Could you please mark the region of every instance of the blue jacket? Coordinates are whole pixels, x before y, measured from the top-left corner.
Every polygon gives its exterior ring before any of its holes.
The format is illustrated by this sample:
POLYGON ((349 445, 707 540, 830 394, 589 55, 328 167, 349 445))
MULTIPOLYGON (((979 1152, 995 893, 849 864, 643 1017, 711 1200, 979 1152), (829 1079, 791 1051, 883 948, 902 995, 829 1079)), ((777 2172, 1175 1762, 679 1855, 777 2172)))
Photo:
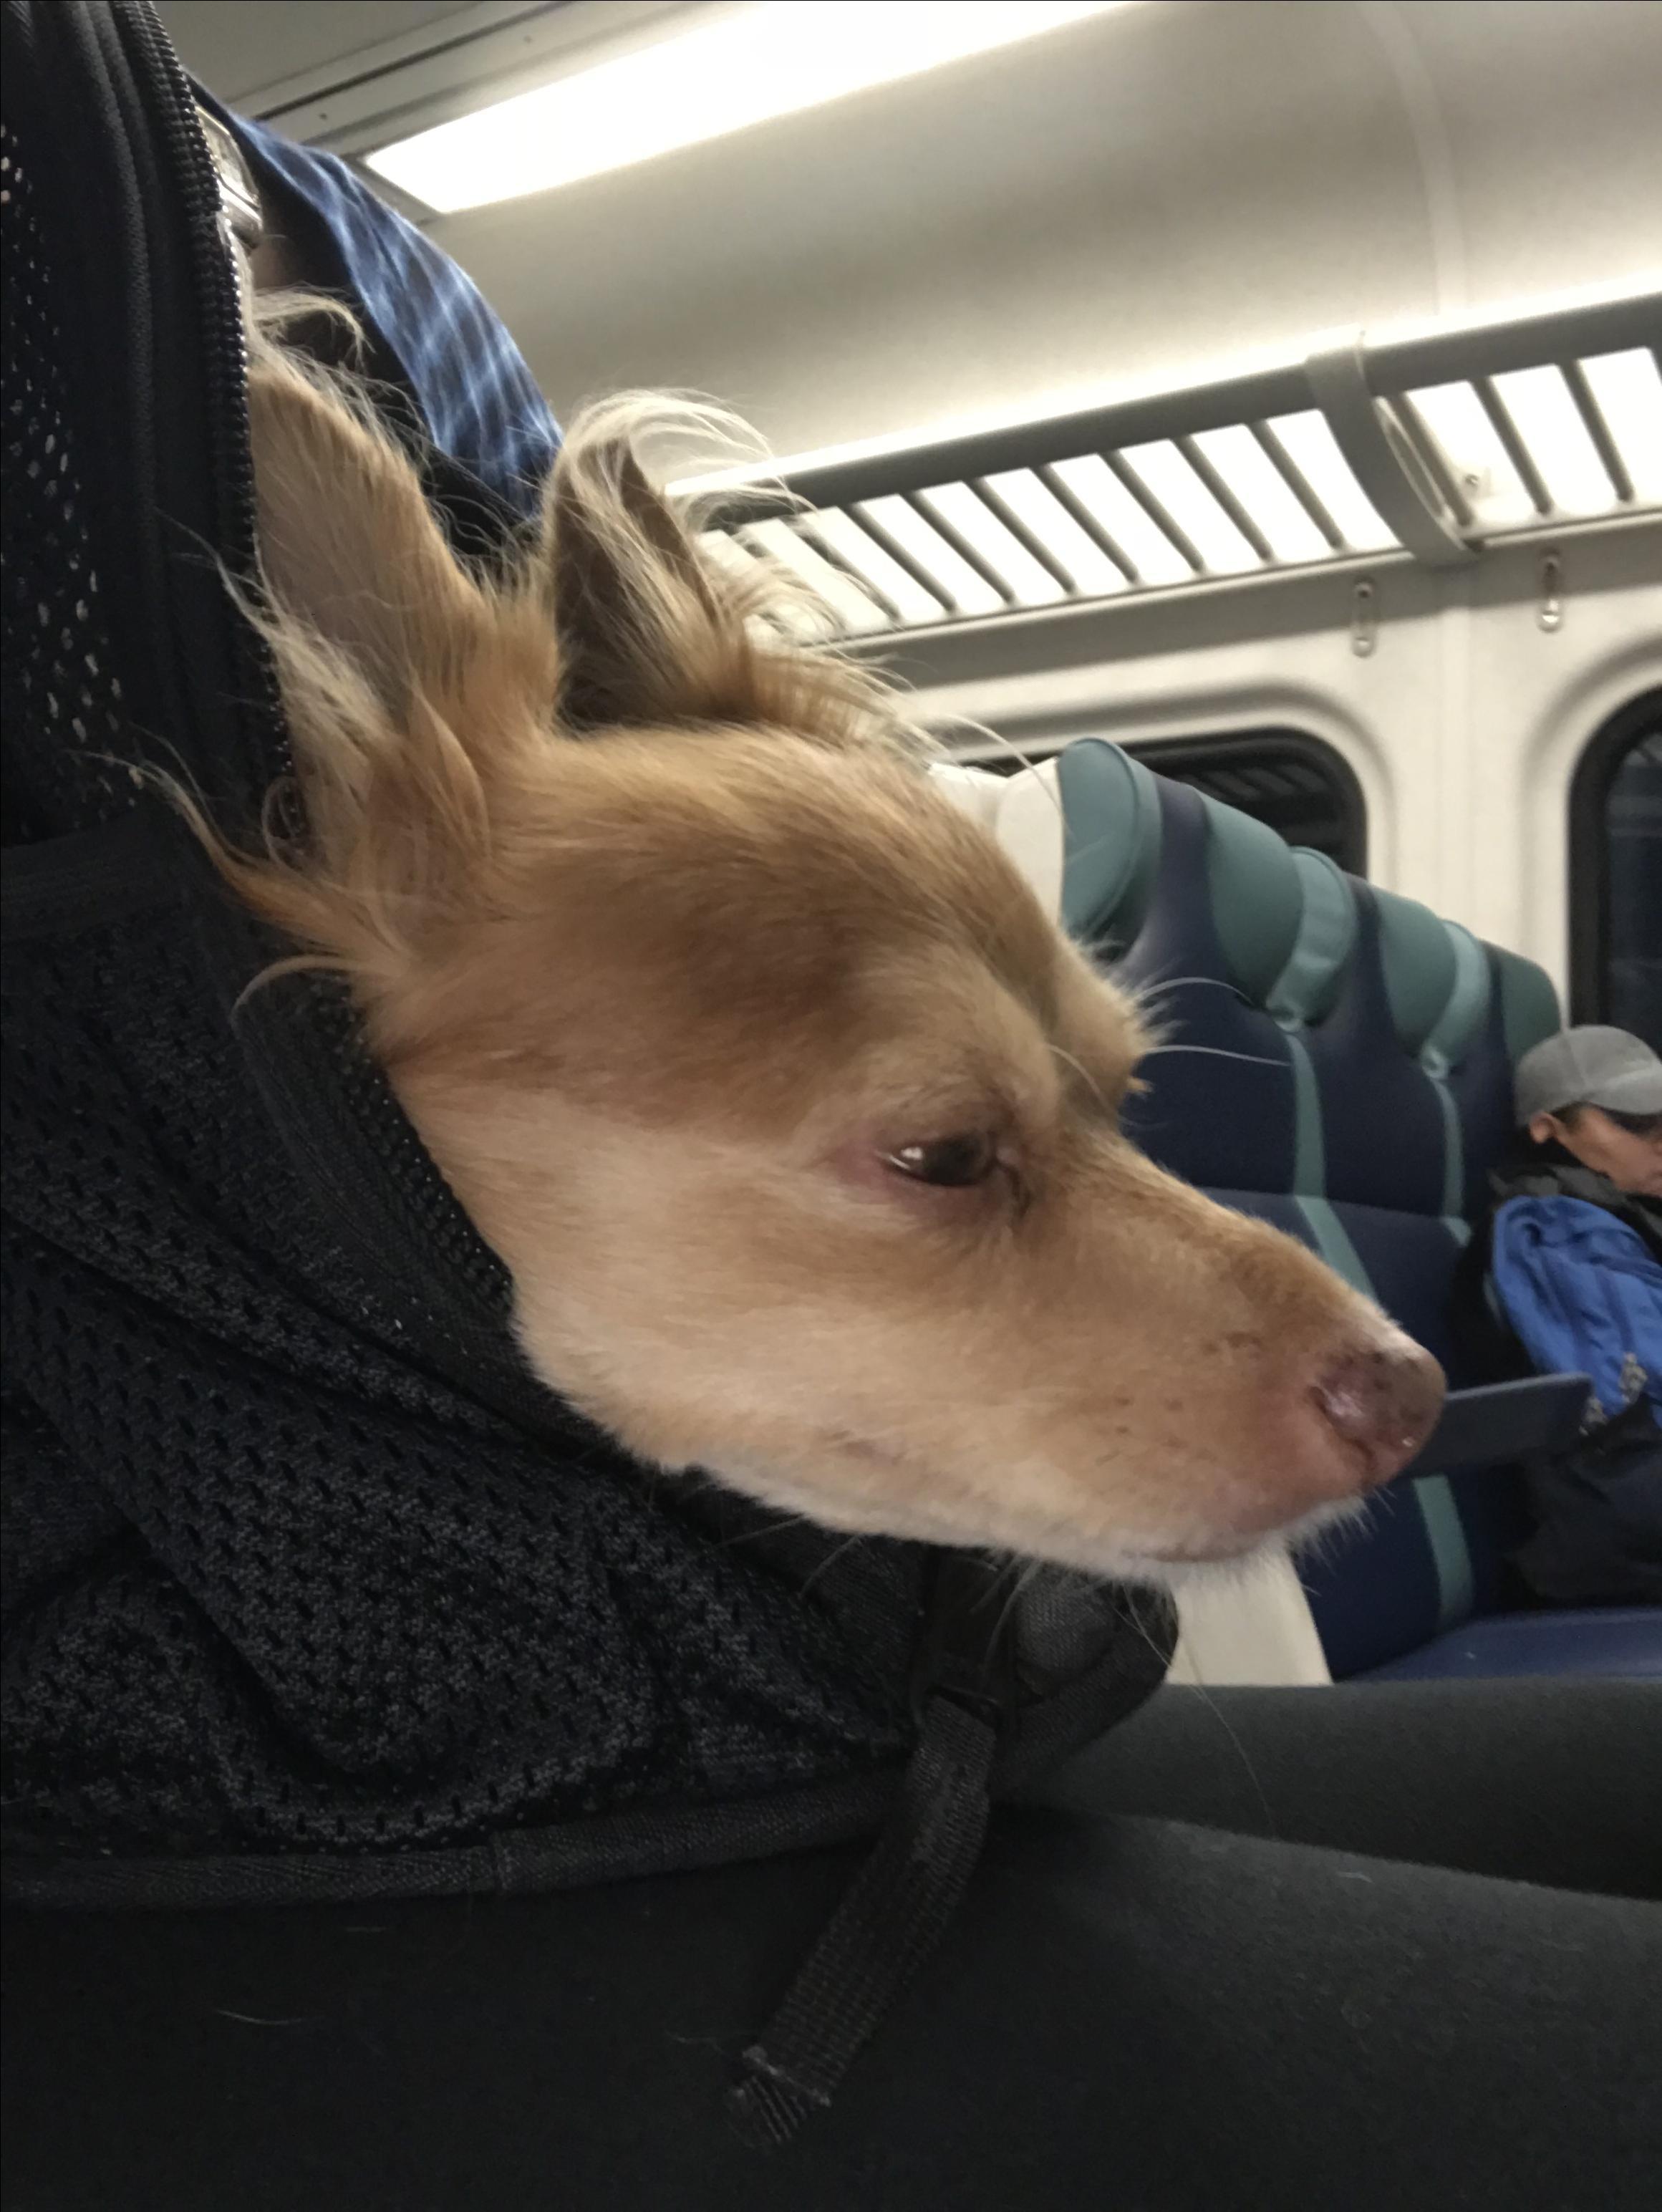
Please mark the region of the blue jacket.
POLYGON ((1662 1268, 1633 1229, 1599 1206, 1567 1196, 1518 1197, 1501 1206, 1495 1218, 1491 1270, 1495 1293, 1513 1330, 1539 1370, 1586 1372, 1606 1414, 1619 1413, 1640 1389, 1662 1413, 1662 1268))

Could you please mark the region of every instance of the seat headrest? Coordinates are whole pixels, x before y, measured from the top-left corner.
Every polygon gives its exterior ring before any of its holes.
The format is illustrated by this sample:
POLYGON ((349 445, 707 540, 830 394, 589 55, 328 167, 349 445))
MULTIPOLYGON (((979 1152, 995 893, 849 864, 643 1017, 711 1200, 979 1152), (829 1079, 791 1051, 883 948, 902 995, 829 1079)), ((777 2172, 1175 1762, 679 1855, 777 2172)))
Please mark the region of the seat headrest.
POLYGON ((1456 956, 1447 927, 1427 908, 1397 894, 1375 889, 1373 894, 1379 915, 1380 958, 1393 1025, 1404 1050, 1416 1055, 1437 1025, 1453 994, 1457 973, 1456 956))
MULTIPOLYGON (((1161 871, 1163 832, 1160 778, 1107 740, 1091 738, 1010 776, 945 762, 931 769, 937 787, 996 837, 1071 934, 1100 951, 1123 952, 1143 928, 1161 871)), ((1206 894, 1224 977, 1251 1006, 1267 1012, 1284 1028, 1319 1027, 1340 998, 1359 935, 1356 892, 1350 878, 1322 854, 1289 848, 1265 823, 1204 796, 1206 894)), ((1402 1050, 1438 1076, 1459 1066, 1483 1035, 1498 975, 1507 1048, 1513 1060, 1559 1023, 1552 985, 1533 963, 1484 946, 1467 930, 1399 894, 1372 889, 1379 919, 1379 961, 1392 1027, 1402 1050)))
POLYGON ((1291 951, 1264 1000, 1267 1009, 1283 1027, 1309 1026, 1323 1021, 1336 1002, 1355 945, 1358 924, 1356 908, 1348 879, 1331 859, 1301 848, 1291 854, 1301 895, 1300 918, 1291 951))
POLYGON ((1051 917, 1062 919, 1065 896, 1065 806, 1057 783, 1057 762, 1052 759, 1006 776, 955 763, 935 763, 929 772, 934 787, 990 833, 1022 872, 1051 917))
POLYGON ((1162 817, 1156 781, 1148 769, 1103 739, 1084 739, 1067 748, 1053 763, 1064 810, 1066 842, 1062 919, 1072 935, 1092 945, 1127 945, 1141 927, 1161 860, 1162 817))
POLYGON ((1202 800, 1206 821, 1206 875, 1213 919, 1228 978, 1254 1006, 1263 1007, 1294 954, 1302 917, 1304 889, 1292 851, 1277 834, 1261 823, 1209 797, 1202 800))
POLYGON ((1143 766, 1103 739, 1077 742, 1062 753, 1010 775, 955 763, 935 763, 929 772, 934 786, 996 838, 1026 876, 1049 911, 1079 940, 1095 945, 1128 942, 1141 926, 1159 862, 1162 820, 1156 781, 1143 766))

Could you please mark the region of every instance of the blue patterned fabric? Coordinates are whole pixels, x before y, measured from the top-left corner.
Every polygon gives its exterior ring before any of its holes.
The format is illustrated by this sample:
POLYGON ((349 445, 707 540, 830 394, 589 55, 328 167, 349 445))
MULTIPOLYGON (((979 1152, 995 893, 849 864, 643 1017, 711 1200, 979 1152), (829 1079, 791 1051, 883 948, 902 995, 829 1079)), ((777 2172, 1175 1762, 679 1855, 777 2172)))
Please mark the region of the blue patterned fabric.
POLYGON ((513 339, 467 275, 418 229, 379 198, 337 157, 292 143, 269 128, 230 112, 197 85, 197 98, 232 131, 259 184, 305 226, 314 257, 322 258, 410 394, 434 443, 518 515, 529 515, 559 447, 560 433, 549 408, 513 339))

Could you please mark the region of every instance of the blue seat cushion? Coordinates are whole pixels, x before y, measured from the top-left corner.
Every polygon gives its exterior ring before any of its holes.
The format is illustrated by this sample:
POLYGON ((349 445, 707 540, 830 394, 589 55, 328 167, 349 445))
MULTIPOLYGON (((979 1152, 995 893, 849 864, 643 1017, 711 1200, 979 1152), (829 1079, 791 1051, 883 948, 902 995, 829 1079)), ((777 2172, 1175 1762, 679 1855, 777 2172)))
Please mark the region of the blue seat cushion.
MULTIPOLYGON (((1273 1224, 1314 1251, 1451 1369, 1448 1308, 1468 1214, 1488 1204, 1488 1170, 1510 1135, 1515 1059, 1559 1024, 1556 993, 1544 973, 1400 896, 1348 877, 1318 854, 1292 851, 1265 823, 1155 774, 1101 740, 1086 740, 1063 751, 1055 769, 1065 825, 1063 916, 1071 933, 1148 1001, 1156 1036, 1124 1116, 1126 1133, 1156 1162, 1230 1207, 1273 1224)), ((1439 1652, 1462 1622, 1506 1602, 1506 1562, 1531 1533, 1522 1482, 1510 1466, 1403 1480, 1373 1496, 1361 1518, 1315 1545, 1299 1562, 1319 1635, 1336 1680, 1416 1664, 1416 1646, 1439 1652)), ((1507 1671, 1453 1664, 1423 1671, 1507 1671)))
POLYGON ((1453 1680, 1532 1675, 1662 1678, 1662 1607, 1610 1607, 1491 1614, 1474 1619, 1402 1656, 1351 1675, 1353 1680, 1453 1680))

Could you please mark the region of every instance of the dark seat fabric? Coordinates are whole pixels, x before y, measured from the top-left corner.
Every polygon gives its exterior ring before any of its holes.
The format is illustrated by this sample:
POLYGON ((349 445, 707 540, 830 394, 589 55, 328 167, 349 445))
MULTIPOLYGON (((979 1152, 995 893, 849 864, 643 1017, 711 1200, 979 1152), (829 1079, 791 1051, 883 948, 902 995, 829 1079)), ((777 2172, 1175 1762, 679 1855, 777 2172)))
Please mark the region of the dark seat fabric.
MULTIPOLYGON (((1519 1054, 1561 1025, 1556 997, 1544 972, 1407 899, 1347 876, 1322 854, 1289 848, 1266 826, 1156 774, 1103 741, 1086 739, 1061 754, 1055 772, 1065 819, 1063 919, 1144 1002, 1158 1037, 1126 1123, 1151 1157, 1219 1200, 1296 1235, 1442 1360, 1456 1386, 1487 1378, 1462 1373, 1448 1325, 1453 1275, 1511 1125, 1512 1070, 1519 1054)), ((1528 1533, 1521 1484, 1514 1471, 1495 1469, 1392 1484, 1351 1528, 1301 1567, 1330 1668, 1339 1677, 1389 1666, 1503 1602, 1505 1557, 1528 1533)), ((1542 1671, 1571 1671, 1572 1642, 1552 1632, 1553 1616, 1527 1613, 1511 1630, 1520 1666, 1532 1650, 1542 1671)))

